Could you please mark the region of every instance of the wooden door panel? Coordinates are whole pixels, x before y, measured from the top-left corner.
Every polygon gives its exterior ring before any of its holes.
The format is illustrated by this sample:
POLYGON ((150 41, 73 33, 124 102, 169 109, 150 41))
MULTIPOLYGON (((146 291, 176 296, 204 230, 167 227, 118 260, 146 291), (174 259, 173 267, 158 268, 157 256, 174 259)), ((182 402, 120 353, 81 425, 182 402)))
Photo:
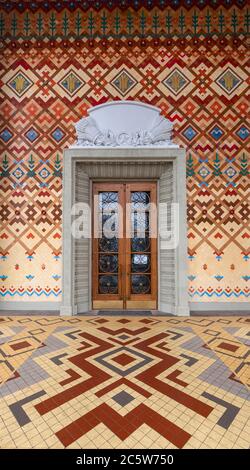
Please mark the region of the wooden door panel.
POLYGON ((122 184, 116 184, 107 183, 103 184, 93 184, 93 206, 94 210, 93 225, 93 280, 92 284, 93 304, 93 308, 103 308, 99 306, 107 301, 111 308, 123 308, 123 268, 122 270, 124 253, 123 244, 123 215, 121 208, 124 204, 124 188, 122 184))
POLYGON ((129 300, 129 298, 126 302, 126 308, 129 309, 148 309, 153 310, 157 309, 157 300, 129 300))
POLYGON ((92 305, 93 303, 93 308, 94 310, 107 309, 123 309, 123 304, 124 306, 123 300, 107 300, 103 299, 105 300, 93 300, 92 305))
POLYGON ((142 308, 144 302, 146 308, 156 308, 157 294, 157 222, 156 199, 156 183, 131 183, 126 185, 126 198, 127 206, 126 229, 126 297, 127 305, 142 308), (151 208, 150 203, 156 204, 151 208))

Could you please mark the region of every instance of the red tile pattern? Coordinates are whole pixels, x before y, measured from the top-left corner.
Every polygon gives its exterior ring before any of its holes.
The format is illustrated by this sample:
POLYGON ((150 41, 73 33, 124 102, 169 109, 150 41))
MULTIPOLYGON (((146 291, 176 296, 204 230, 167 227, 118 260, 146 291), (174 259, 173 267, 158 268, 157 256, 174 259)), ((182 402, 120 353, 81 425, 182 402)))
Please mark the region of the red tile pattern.
POLYGON ((10 347, 15 351, 17 351, 25 348, 31 346, 27 341, 23 341, 15 344, 11 344, 10 347))
POLYGON ((237 350, 239 347, 235 345, 230 344, 223 342, 221 343, 217 346, 223 349, 225 349, 232 352, 238 351, 237 350))
POLYGON ((135 430, 141 425, 145 423, 177 447, 182 448, 191 436, 180 428, 165 418, 162 417, 157 413, 142 404, 137 407, 122 417, 115 411, 111 409, 105 403, 94 409, 94 413, 90 412, 65 428, 57 433, 57 437, 66 447, 96 426, 101 422, 105 424, 113 433, 123 441, 135 430))
POLYGON ((248 318, 235 317, 219 318, 152 317, 144 329, 145 319, 140 317, 119 318, 105 317, 106 332, 98 316, 86 317, 55 317, 50 319, 45 317, 6 317, 1 321, 0 334, 2 341, 0 347, 0 374, 2 381, 0 385, 0 411, 3 422, 0 432, 0 448, 32 447, 73 448, 113 447, 134 448, 138 447, 153 448, 204 448, 239 447, 248 448, 250 399, 249 366, 249 327, 248 318), (27 336, 36 347, 19 349, 14 355, 8 354, 11 345, 25 343, 27 336), (118 338, 127 342, 125 335, 130 339, 129 346, 116 343, 118 338))
POLYGON ((113 358, 113 362, 114 361, 123 366, 127 365, 134 361, 135 359, 127 354, 121 354, 113 358))
POLYGON ((2 150, 0 199, 1 239, 0 269, 1 273, 0 296, 5 300, 44 300, 57 301, 61 299, 61 230, 62 150, 75 141, 74 123, 87 114, 88 107, 112 100, 128 99, 144 101, 160 107, 164 115, 174 122, 174 140, 187 150, 187 165, 189 276, 189 296, 196 301, 247 301, 249 297, 249 208, 247 201, 249 188, 247 152, 249 140, 248 106, 247 34, 249 30, 249 11, 246 1, 181 2, 153 0, 149 2, 112 2, 112 6, 104 2, 61 2, 61 6, 53 2, 34 2, 1 2, 0 38, 2 43, 0 79, 2 92, 0 138, 2 150))

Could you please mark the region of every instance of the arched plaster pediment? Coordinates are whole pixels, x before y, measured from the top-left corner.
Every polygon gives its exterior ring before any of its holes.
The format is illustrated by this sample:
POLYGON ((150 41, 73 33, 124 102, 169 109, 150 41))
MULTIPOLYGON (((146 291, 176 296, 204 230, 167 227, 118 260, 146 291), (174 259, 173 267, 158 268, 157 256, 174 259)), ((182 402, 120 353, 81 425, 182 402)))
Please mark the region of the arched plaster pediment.
POLYGON ((179 147, 172 142, 172 131, 173 127, 172 123, 161 114, 161 110, 157 107, 140 102, 134 101, 113 101, 93 107, 88 111, 89 116, 83 118, 75 124, 77 138, 76 147, 83 147, 95 146, 100 147, 134 147, 141 146, 146 147, 150 146, 179 147))

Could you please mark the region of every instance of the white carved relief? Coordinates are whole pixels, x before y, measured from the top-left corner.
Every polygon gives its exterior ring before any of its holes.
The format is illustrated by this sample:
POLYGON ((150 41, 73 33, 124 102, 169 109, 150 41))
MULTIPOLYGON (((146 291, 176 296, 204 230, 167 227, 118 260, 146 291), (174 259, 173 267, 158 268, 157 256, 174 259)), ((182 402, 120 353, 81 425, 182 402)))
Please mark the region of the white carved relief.
POLYGON ((75 124, 76 134, 77 132, 78 145, 80 145, 84 142, 89 142, 94 144, 98 136, 101 132, 98 128, 97 124, 93 118, 91 117, 85 117, 87 118, 83 118, 75 124))
POLYGON ((172 132, 173 126, 170 121, 160 114, 160 109, 143 103, 122 101, 118 102, 109 103, 92 108, 89 112, 94 115, 95 113, 95 119, 91 116, 82 119, 75 124, 77 136, 77 141, 75 145, 79 147, 94 146, 116 147, 123 146, 173 146, 172 137, 172 132), (145 115, 143 116, 142 112, 146 112, 149 118, 146 124, 147 129, 141 128, 140 121, 145 124, 145 115), (105 128, 105 122, 113 124, 113 128, 105 128), (116 112, 112 123, 112 107, 116 112), (98 114, 98 108, 102 108, 100 117, 98 114), (135 122, 138 123, 138 128, 135 128, 135 122), (119 105, 121 113, 117 113, 119 105), (117 117, 119 117, 119 123, 117 123, 117 117), (124 123, 124 130, 121 128, 124 123))

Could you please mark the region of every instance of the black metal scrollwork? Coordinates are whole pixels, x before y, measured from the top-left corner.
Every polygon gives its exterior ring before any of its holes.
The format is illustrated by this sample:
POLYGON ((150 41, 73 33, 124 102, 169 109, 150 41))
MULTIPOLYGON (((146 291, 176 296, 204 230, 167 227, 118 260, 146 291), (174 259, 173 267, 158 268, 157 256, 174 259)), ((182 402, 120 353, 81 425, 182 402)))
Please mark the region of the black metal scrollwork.
POLYGON ((99 293, 102 294, 117 294, 118 292, 118 276, 114 275, 100 275, 99 278, 99 293))
POLYGON ((133 294, 146 294, 150 293, 151 289, 151 283, 150 276, 146 275, 142 275, 134 274, 131 277, 131 290, 133 294))

